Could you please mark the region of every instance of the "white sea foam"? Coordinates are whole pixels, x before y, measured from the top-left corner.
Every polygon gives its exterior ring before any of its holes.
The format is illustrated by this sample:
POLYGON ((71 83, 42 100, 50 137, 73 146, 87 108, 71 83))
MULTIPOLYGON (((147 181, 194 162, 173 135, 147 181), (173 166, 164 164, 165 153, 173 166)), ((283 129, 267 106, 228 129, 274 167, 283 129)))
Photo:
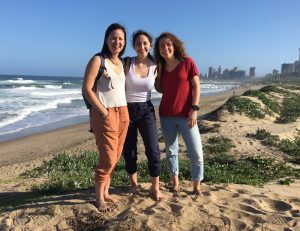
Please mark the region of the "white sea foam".
POLYGON ((62 86, 60 85, 44 85, 45 88, 52 89, 62 89, 62 86))
POLYGON ((77 94, 81 96, 81 90, 65 90, 63 91, 45 91, 31 92, 30 94, 33 96, 58 96, 62 95, 60 96, 71 95, 77 95, 77 94))
POLYGON ((63 82, 63 85, 70 85, 72 83, 70 82, 63 82))
POLYGON ((31 90, 40 89, 38 87, 32 86, 20 86, 22 87, 18 87, 13 89, 14 91, 17 90, 31 90))
POLYGON ((6 80, 0 81, 0 84, 32 84, 36 81, 30 80, 25 80, 21 78, 16 79, 6 80))
POLYGON ((20 121, 34 113, 51 109, 57 108, 59 104, 69 104, 73 101, 71 100, 75 100, 82 99, 79 97, 69 97, 71 98, 58 99, 51 101, 43 105, 39 105, 33 106, 26 108, 21 109, 18 113, 17 115, 12 115, 8 118, 7 118, 2 121, 0 121, 0 128, 8 125, 13 124, 19 121, 20 121))

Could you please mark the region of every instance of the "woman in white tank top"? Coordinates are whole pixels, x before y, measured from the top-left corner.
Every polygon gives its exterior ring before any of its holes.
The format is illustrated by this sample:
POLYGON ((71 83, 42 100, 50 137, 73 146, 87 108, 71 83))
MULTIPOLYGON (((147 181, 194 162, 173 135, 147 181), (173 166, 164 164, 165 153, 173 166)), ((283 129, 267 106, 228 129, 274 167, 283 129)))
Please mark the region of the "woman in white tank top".
POLYGON ((152 44, 152 37, 146 32, 142 30, 137 30, 133 35, 133 47, 137 54, 137 56, 126 59, 125 66, 126 82, 125 80, 126 98, 129 112, 130 122, 124 146, 124 157, 126 165, 126 170, 129 175, 131 186, 134 193, 139 189, 137 177, 137 132, 139 131, 142 137, 145 147, 145 151, 148 161, 148 168, 152 183, 152 190, 155 200, 160 201, 163 197, 159 188, 159 179, 161 167, 160 164, 160 153, 158 141, 156 122, 154 107, 150 100, 151 94, 151 90, 153 89, 156 76, 155 71, 155 67, 152 56, 149 54, 152 44))
POLYGON ((115 203, 116 201, 109 193, 111 178, 112 173, 121 156, 124 143, 127 132, 129 120, 127 105, 125 98, 125 77, 122 63, 120 58, 124 52, 126 45, 126 32, 124 27, 120 24, 114 23, 109 26, 106 31, 102 49, 100 54, 93 56, 89 62, 86 68, 82 89, 83 94, 92 106, 90 110, 90 125, 96 141, 100 156, 98 164, 95 169, 95 183, 96 205, 97 209, 102 212, 112 211, 112 207, 105 202, 115 203), (105 71, 97 82, 97 92, 92 91, 95 82, 98 75, 99 69, 103 63, 104 61, 105 71))

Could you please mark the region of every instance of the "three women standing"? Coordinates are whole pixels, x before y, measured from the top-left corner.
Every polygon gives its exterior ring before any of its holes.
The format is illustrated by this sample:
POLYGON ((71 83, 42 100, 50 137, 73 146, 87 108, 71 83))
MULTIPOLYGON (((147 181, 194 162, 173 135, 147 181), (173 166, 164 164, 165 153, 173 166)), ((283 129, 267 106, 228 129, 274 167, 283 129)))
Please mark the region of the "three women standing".
POLYGON ((174 35, 170 33, 163 33, 156 39, 154 51, 155 55, 155 60, 159 65, 159 73, 157 79, 155 71, 156 67, 149 52, 152 46, 152 38, 147 32, 140 30, 133 34, 133 46, 137 54, 126 62, 125 67, 126 79, 124 72, 121 58, 126 46, 126 32, 123 26, 115 23, 110 25, 106 31, 101 53, 92 57, 86 68, 82 89, 83 94, 92 106, 90 113, 90 125, 95 137, 99 153, 99 162, 95 169, 95 181, 96 205, 99 210, 105 212, 111 209, 106 202, 116 202, 109 194, 109 188, 113 171, 121 156, 124 144, 124 157, 132 188, 138 188, 137 175, 137 130, 141 134, 145 147, 145 152, 148 159, 148 168, 152 181, 152 191, 156 200, 160 200, 162 195, 159 189, 160 161, 160 153, 158 143, 155 113, 153 105, 150 100, 151 92, 155 81, 157 90, 163 93, 159 109, 161 125, 165 142, 169 169, 175 190, 179 190, 178 141, 178 131, 180 131, 186 144, 191 166, 194 193, 200 194, 200 183, 203 178, 203 155, 200 135, 197 125, 197 113, 200 94, 200 86, 197 68, 192 59, 187 57, 182 42, 174 35), (98 81, 96 81, 99 70, 103 65, 105 69, 98 81), (127 103, 130 110, 128 115, 127 103), (94 89, 96 83, 96 92, 94 89))

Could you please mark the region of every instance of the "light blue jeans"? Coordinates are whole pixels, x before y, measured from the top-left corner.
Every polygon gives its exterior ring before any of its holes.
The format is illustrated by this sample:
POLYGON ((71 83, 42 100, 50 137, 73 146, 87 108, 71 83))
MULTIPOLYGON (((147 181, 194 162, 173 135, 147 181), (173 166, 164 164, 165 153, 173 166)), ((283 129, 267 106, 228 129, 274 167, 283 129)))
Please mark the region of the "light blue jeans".
POLYGON ((199 181, 203 180, 204 170, 203 154, 202 145, 200 134, 197 124, 193 128, 189 128, 188 123, 188 117, 160 117, 161 127, 165 142, 166 150, 166 157, 170 174, 172 177, 179 174, 178 149, 178 133, 180 132, 186 145, 188 155, 190 162, 192 177, 192 181, 199 181))

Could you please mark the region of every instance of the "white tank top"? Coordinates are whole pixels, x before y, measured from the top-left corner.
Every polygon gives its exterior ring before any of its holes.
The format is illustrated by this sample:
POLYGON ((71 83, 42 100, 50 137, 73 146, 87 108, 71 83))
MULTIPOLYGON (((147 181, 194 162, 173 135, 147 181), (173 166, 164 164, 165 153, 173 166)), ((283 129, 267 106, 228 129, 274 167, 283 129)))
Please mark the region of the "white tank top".
POLYGON ((154 87, 155 78, 154 71, 154 66, 152 61, 150 61, 150 66, 149 70, 148 75, 147 77, 140 77, 136 76, 135 71, 135 57, 132 57, 130 66, 128 74, 126 76, 126 96, 127 102, 145 102, 150 100, 151 96, 151 91, 154 87))
POLYGON ((116 107, 125 106, 127 105, 125 92, 125 76, 123 68, 123 64, 122 67, 121 73, 117 74, 112 68, 105 58, 105 65, 109 78, 103 75, 101 77, 98 81, 97 84, 97 90, 96 94, 98 98, 103 104, 105 108, 116 107))

